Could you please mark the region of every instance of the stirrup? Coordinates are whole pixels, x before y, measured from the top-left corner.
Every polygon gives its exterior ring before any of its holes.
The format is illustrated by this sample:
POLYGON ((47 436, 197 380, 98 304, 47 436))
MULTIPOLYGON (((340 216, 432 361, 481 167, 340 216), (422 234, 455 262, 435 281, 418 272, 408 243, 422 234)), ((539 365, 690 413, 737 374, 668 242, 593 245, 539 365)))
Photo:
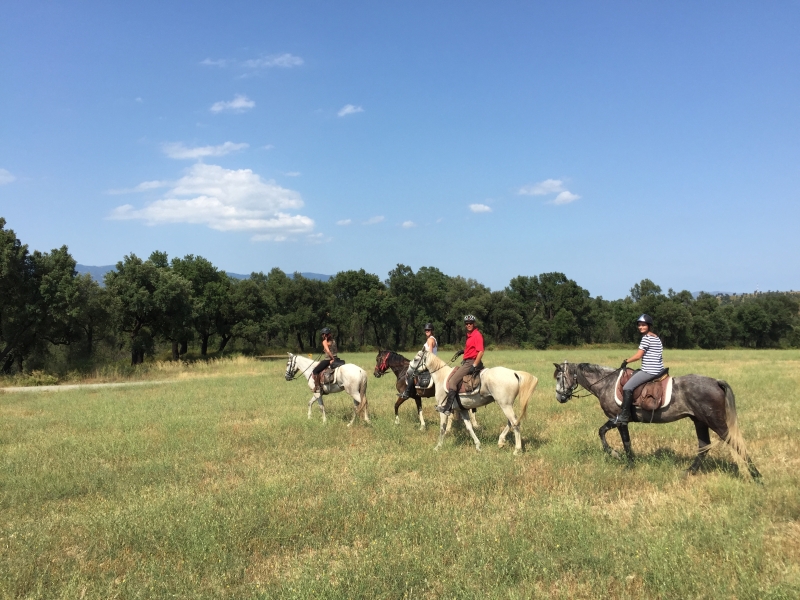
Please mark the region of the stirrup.
POLYGON ((622 410, 611 422, 614 426, 618 427, 622 425, 626 425, 630 422, 631 414, 630 410, 622 410))

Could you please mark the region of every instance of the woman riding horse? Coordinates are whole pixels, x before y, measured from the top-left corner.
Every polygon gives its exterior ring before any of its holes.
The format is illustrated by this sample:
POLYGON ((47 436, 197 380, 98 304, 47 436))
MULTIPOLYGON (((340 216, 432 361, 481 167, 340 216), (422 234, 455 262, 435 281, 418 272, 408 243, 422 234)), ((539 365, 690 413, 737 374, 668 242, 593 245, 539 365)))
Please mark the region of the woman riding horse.
MULTIPOLYGON (((433 326, 430 322, 424 325, 424 331, 426 336, 426 340, 423 346, 423 349, 435 355, 438 355, 438 343, 436 339, 433 335, 433 326)), ((399 400, 407 400, 410 396, 412 388, 414 384, 413 377, 410 372, 407 372, 406 377, 406 387, 400 395, 399 393, 399 400)))
POLYGON ((314 393, 322 393, 321 375, 330 365, 335 363, 338 359, 338 350, 336 342, 332 335, 331 329, 327 327, 321 328, 323 350, 328 359, 322 360, 312 372, 315 385, 314 393))
POLYGON ((613 422, 617 426, 627 424, 631 417, 631 408, 633 401, 634 390, 639 386, 660 376, 665 370, 662 357, 663 347, 660 339, 652 330, 653 320, 648 314, 642 314, 637 320, 637 327, 643 336, 637 352, 632 356, 622 362, 620 369, 624 371, 629 363, 635 362, 641 359, 642 363, 642 369, 636 371, 623 387, 623 399, 621 411, 613 422))

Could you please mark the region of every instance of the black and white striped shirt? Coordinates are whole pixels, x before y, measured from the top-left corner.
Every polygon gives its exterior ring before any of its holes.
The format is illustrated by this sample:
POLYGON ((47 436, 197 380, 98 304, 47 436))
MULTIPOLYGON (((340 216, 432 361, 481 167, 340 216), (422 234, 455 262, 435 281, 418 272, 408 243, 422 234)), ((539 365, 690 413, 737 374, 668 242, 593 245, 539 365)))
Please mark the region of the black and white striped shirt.
POLYGON ((655 375, 660 373, 664 368, 662 356, 663 349, 661 340, 658 336, 652 335, 645 335, 642 339, 639 348, 645 352, 641 359, 642 367, 642 371, 649 374, 655 375))

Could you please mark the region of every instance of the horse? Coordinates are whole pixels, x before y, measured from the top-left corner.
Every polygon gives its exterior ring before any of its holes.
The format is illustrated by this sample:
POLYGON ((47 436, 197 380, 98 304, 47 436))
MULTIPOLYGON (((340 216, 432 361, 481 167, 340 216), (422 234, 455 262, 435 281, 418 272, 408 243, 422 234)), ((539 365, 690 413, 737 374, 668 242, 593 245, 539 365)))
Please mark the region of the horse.
POLYGON ((298 371, 306 379, 309 387, 312 391, 312 396, 308 404, 308 419, 311 419, 312 407, 316 400, 321 410, 323 423, 327 422, 326 412, 322 397, 323 395, 345 391, 353 398, 354 406, 354 412, 348 427, 352 425, 358 415, 361 414, 365 422, 370 423, 367 411, 367 375, 365 371, 356 365, 347 363, 337 367, 334 373, 334 381, 330 384, 324 384, 320 393, 314 392, 315 387, 312 374, 314 368, 320 363, 304 356, 288 353, 289 358, 284 378, 289 381, 296 379, 298 371))
MULTIPOLYGON (((631 421, 636 422, 661 424, 673 422, 688 417, 694 422, 698 443, 698 453, 686 473, 696 474, 701 467, 711 447, 710 430, 714 431, 731 449, 735 461, 746 466, 749 473, 756 480, 760 475, 748 454, 738 423, 734 393, 727 382, 700 375, 691 374, 673 378, 672 397, 668 406, 652 411, 632 406, 631 421)), ((610 447, 606 439, 606 433, 617 426, 629 462, 634 458, 627 424, 618 426, 612 420, 621 410, 615 400, 615 388, 620 370, 588 363, 570 364, 565 360, 563 364, 555 363, 556 399, 563 404, 569 400, 579 385, 599 399, 601 408, 609 419, 598 431, 604 451, 616 457, 617 453, 610 447)))
MULTIPOLYGON (((397 378, 396 389, 400 395, 405 391, 407 384, 406 375, 411 364, 412 373, 419 357, 414 358, 413 363, 403 356, 391 350, 379 350, 376 359, 376 366, 373 373, 374 377, 379 378, 390 368, 397 378)), ((409 396, 415 401, 420 422, 420 431, 424 430, 426 425, 423 415, 422 404, 422 398, 435 397, 435 385, 430 388, 420 392, 414 387, 409 396)), ((395 419, 395 424, 399 425, 400 421, 398 412, 399 408, 408 398, 399 397, 394 405, 395 419)), ((478 427, 473 411, 470 411, 470 417, 473 427, 478 427)), ((448 422, 448 431, 452 422, 451 418, 448 422)))
MULTIPOLYGON (((507 424, 499 436, 498 447, 505 447, 507 433, 514 430, 515 440, 514 456, 523 451, 519 425, 527 410, 528 403, 538 383, 538 379, 529 373, 522 371, 515 371, 502 366, 481 370, 480 375, 481 386, 478 393, 460 395, 461 408, 456 408, 461 414, 462 419, 474 442, 476 451, 481 451, 481 445, 468 418, 467 410, 496 402, 507 418, 507 424), (518 419, 514 413, 513 402, 519 396, 521 411, 518 419)), ((435 384, 437 405, 443 405, 447 395, 446 383, 454 369, 445 362, 426 350, 422 350, 419 362, 429 370, 435 384)), ((440 434, 435 450, 441 449, 446 430, 447 416, 440 413, 440 434)))

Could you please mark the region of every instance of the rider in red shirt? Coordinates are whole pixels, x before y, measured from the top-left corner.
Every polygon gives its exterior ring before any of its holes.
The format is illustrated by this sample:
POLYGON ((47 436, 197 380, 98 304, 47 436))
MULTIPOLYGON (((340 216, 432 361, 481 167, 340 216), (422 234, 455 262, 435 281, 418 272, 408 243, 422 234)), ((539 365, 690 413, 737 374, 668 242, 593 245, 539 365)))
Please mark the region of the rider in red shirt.
POLYGON ((458 394, 458 387, 465 376, 474 372, 482 367, 481 359, 484 353, 484 342, 482 334, 476 328, 474 315, 465 315, 464 321, 467 332, 462 364, 451 376, 447 384, 447 397, 443 405, 435 407, 437 411, 447 415, 451 412, 455 403, 461 404, 458 394))

